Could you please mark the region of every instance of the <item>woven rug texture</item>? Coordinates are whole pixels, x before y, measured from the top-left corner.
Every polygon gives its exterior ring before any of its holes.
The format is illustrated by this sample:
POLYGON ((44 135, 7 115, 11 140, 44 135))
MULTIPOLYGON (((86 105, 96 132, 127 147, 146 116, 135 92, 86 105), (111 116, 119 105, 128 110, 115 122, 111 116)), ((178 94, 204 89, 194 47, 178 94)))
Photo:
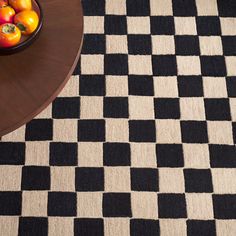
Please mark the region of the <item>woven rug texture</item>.
POLYGON ((236 0, 83 0, 84 18, 84 41, 81 57, 73 75, 64 89, 51 105, 33 120, 15 131, 3 137, 0 143, 0 236, 9 236, 168 236, 236 236, 236 21, 236 0))

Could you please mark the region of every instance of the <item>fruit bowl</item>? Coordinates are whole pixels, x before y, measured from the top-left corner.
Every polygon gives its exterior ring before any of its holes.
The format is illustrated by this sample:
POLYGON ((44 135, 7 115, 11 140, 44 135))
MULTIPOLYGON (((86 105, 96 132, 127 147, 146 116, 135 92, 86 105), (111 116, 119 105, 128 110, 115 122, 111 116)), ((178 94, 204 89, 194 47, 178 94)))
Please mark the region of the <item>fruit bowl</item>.
POLYGON ((37 38, 42 28, 43 22, 43 15, 42 8, 40 4, 37 0, 32 0, 32 8, 38 15, 39 19, 39 23, 36 30, 31 34, 28 36, 23 36, 23 34, 20 41, 17 45, 10 47, 6 48, 0 47, 0 55, 8 55, 16 53, 23 50, 31 45, 37 38))

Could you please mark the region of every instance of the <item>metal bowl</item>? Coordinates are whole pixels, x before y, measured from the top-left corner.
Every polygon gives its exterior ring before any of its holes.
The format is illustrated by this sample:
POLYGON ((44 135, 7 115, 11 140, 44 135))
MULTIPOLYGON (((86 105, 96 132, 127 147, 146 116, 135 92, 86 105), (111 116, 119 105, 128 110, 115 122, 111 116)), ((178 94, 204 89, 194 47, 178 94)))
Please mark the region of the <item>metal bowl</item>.
POLYGON ((28 36, 24 36, 22 35, 20 43, 12 47, 6 48, 0 48, 0 55, 8 55, 16 53, 23 50, 28 47, 37 39, 42 28, 43 22, 43 13, 42 8, 40 4, 37 0, 32 0, 32 7, 34 11, 36 11, 39 17, 39 23, 37 28, 32 34, 28 36))

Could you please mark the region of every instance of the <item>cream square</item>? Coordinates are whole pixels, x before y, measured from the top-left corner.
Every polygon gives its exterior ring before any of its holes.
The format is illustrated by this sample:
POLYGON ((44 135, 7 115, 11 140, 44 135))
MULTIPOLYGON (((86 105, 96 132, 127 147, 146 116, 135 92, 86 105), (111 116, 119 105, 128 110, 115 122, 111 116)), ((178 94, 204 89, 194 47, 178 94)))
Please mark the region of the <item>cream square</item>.
POLYGON ((230 76, 236 76, 236 69, 235 71, 236 65, 236 57, 234 56, 226 56, 225 58, 227 71, 227 75, 230 76))
POLYGON ((59 95, 59 97, 74 97, 79 95, 79 77, 78 75, 76 76, 71 76, 71 77, 64 88, 63 89, 59 95))
POLYGON ((145 120, 150 119, 154 119, 154 104, 153 97, 135 96, 130 96, 129 99, 129 118, 132 119, 139 119, 139 120, 143 119, 145 120))
POLYGON ((103 147, 102 143, 94 142, 79 142, 78 145, 78 162, 80 167, 99 167, 103 166, 103 147))
POLYGON ((87 34, 104 34, 104 17, 102 16, 84 16, 83 21, 84 19, 84 33, 87 34))
POLYGON ((126 54, 128 53, 128 49, 127 36, 125 35, 106 35, 106 53, 121 53, 126 54))
POLYGON ((130 55, 128 56, 129 70, 129 74, 140 75, 152 75, 152 63, 151 56, 149 55, 130 55))
POLYGON ((161 219, 159 220, 160 224, 160 228, 161 234, 163 236, 187 236, 186 221, 182 219, 161 219))
POLYGON ((75 168, 73 167, 51 167, 51 190, 54 191, 71 191, 71 192, 75 191, 75 168))
POLYGON ((49 142, 42 142, 36 141, 38 142, 26 142, 26 148, 25 161, 25 165, 45 166, 47 166, 49 165, 49 142))
POLYGON ((157 167, 156 152, 156 146, 155 144, 147 143, 131 143, 131 166, 134 167, 146 167, 148 168, 153 167, 157 167))
POLYGON ((232 121, 236 121, 236 98, 231 98, 229 99, 230 103, 230 107, 231 113, 232 121))
POLYGON ((109 217, 104 219, 104 236, 129 236, 130 234, 130 220, 127 218, 111 218, 109 217))
POLYGON ((106 95, 109 96, 128 96, 128 77, 126 76, 106 76, 106 95))
POLYGON ((126 15, 126 0, 115 0, 117 1, 111 0, 106 0, 106 14, 117 15, 126 15))
POLYGON ((0 223, 1 235, 4 236, 18 236, 19 219, 19 217, 13 216, 0 216, 0 223))
POLYGON ((172 16, 173 14, 172 4, 172 0, 164 0, 166 1, 160 0, 150 0, 150 4, 151 14, 153 16, 166 16, 164 15, 172 16))
POLYGON ((22 216, 47 216, 47 203, 48 193, 45 191, 23 191, 22 200, 22 216))
POLYGON ((157 138, 157 143, 181 143, 181 135, 180 122, 177 120, 157 120, 156 122, 156 126, 157 132, 156 130, 157 138))
POLYGON ((174 97, 174 98, 178 97, 178 90, 177 81, 177 77, 154 77, 154 85, 155 97, 163 97, 165 98, 170 97, 174 97))
POLYGON ((212 196, 211 194, 201 193, 187 193, 186 196, 187 207, 187 211, 188 219, 208 220, 212 219, 214 218, 213 209, 212 196))
POLYGON ((184 193, 185 191, 184 178, 183 171, 182 169, 174 168, 160 168, 159 171, 159 188, 161 193, 184 193))
POLYGON ((99 119, 103 118, 103 97, 89 96, 81 96, 80 99, 80 118, 83 119, 99 119))
POLYGON ((204 0, 196 0, 196 3, 198 16, 218 16, 218 12, 217 1, 215 0, 208 0, 206 4, 206 1, 204 0))
POLYGON ((11 166, 1 165, 0 168, 0 187, 1 191, 20 191, 21 189, 21 175, 22 167, 20 166, 11 166))
POLYGON ((211 170, 213 183, 214 189, 214 193, 219 194, 235 194, 236 192, 236 180, 235 182, 236 176, 236 169, 226 169, 221 168, 217 169, 213 169, 211 170))
POLYGON ((236 220, 235 220, 229 219, 231 220, 216 220, 216 228, 217 236, 227 236, 225 235, 231 236, 236 235, 236 220))
MULTIPOLYGON (((223 50, 222 46, 221 37, 219 36, 201 36, 199 37, 200 47, 201 55, 206 55, 210 56, 217 55, 223 55, 223 50)), ((208 5, 207 3, 206 5, 208 5)))
POLYGON ((106 122, 106 141, 109 142, 128 142, 129 140, 129 135, 128 120, 124 119, 107 119, 106 122))
POLYGON ((175 54, 175 47, 174 36, 158 35, 159 36, 153 35, 152 38, 152 53, 155 55, 162 55, 171 54, 175 54))
POLYGON ((235 36, 236 34, 236 18, 222 17, 220 17, 221 29, 222 35, 227 35, 225 36, 230 35, 235 36))
POLYGON ((201 71, 200 60, 198 56, 177 56, 177 61, 178 75, 200 75, 201 73, 201 71))
POLYGON ((210 166, 210 161, 208 145, 206 144, 183 144, 184 159, 185 167, 188 168, 209 168, 210 166))
POLYGON ((181 120, 205 120, 205 113, 204 102, 203 98, 180 98, 180 104, 181 116, 181 120))
POLYGON ((48 107, 45 109, 39 114, 34 118, 38 119, 46 119, 44 118, 49 119, 51 119, 52 115, 52 104, 48 105, 50 106, 46 106, 48 107))
POLYGON ((102 217, 102 193, 96 192, 77 192, 77 216, 80 217, 90 217, 88 218, 95 217, 102 217))
POLYGON ((71 216, 70 218, 66 217, 49 217, 48 220, 48 236, 60 236, 73 235, 74 233, 74 220, 71 216))
POLYGON ((105 170, 105 191, 108 192, 129 192, 131 191, 130 174, 130 168, 120 167, 106 167, 105 170))
POLYGON ((131 195, 131 200, 132 212, 133 218, 152 219, 157 219, 158 217, 157 197, 157 194, 153 192, 132 192, 131 195))
POLYGON ((53 141, 62 142, 77 142, 77 133, 78 121, 75 119, 61 119, 59 120, 54 120, 53 123, 53 141))
POLYGON ((176 35, 197 35, 197 33, 195 17, 175 17, 174 19, 175 23, 175 27, 176 35))
POLYGON ((221 98, 228 97, 227 92, 226 81, 224 77, 203 77, 203 83, 204 93, 204 97, 209 98, 221 98))
POLYGON ((25 128, 26 126, 24 125, 22 126, 16 130, 8 134, 1 137, 1 140, 7 142, 25 142, 25 128))
POLYGON ((104 74, 104 55, 86 55, 82 54, 81 57, 81 73, 84 74, 96 74, 96 75, 100 74, 104 74))
POLYGON ((150 17, 127 17, 127 20, 128 34, 150 34, 150 17))
POLYGON ((209 121, 207 122, 208 130, 209 143, 214 144, 224 144, 233 145, 233 143, 232 124, 230 121, 209 121))

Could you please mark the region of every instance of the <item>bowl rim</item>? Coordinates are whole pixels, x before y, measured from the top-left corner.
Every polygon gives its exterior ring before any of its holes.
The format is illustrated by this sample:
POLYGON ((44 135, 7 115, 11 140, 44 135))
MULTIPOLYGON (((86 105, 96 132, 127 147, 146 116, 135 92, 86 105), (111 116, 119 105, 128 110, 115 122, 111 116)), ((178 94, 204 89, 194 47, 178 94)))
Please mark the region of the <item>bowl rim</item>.
POLYGON ((23 49, 31 44, 39 33, 42 27, 43 23, 43 14, 42 7, 38 0, 32 0, 35 1, 39 8, 40 13, 39 22, 39 23, 36 29, 27 39, 20 43, 12 47, 5 48, 1 47, 3 48, 0 47, 0 54, 6 54, 18 52, 19 50, 23 49))

